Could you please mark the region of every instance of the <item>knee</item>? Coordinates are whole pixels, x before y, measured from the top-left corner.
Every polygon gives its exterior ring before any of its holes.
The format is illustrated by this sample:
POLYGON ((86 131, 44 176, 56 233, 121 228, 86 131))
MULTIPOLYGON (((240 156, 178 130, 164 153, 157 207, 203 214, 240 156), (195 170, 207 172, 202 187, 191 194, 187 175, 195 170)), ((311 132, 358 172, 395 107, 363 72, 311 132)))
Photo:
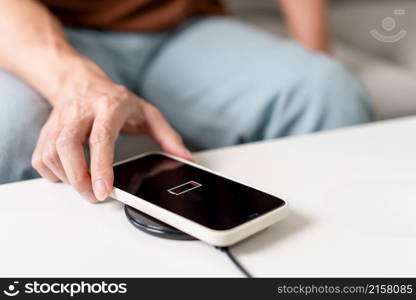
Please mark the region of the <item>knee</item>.
POLYGON ((14 181, 32 178, 37 174, 32 168, 30 163, 31 155, 35 146, 41 128, 49 115, 50 106, 38 93, 25 83, 12 75, 8 73, 0 71, 0 135, 2 138, 0 142, 0 183, 4 183, 14 181))
POLYGON ((320 74, 316 78, 314 84, 316 84, 319 93, 317 102, 326 119, 327 126, 332 127, 338 127, 363 123, 372 121, 372 112, 367 92, 362 84, 358 80, 344 65, 332 58, 325 58, 320 74))
POLYGON ((368 95, 365 89, 355 76, 343 65, 334 59, 326 57, 322 57, 320 61, 320 65, 317 69, 316 73, 311 75, 309 86, 311 98, 309 101, 309 108, 315 116, 318 128, 316 130, 328 129, 370 122, 372 119, 372 112, 368 95))

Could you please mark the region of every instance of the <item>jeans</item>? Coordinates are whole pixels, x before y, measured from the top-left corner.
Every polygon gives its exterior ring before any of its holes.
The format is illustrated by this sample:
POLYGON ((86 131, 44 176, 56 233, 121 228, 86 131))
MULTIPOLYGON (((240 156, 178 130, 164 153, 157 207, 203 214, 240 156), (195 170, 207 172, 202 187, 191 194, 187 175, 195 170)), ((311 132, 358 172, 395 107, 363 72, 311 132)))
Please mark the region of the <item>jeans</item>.
MULTIPOLYGON (((133 92, 158 107, 170 123, 183 137, 185 142, 193 149, 204 149, 307 133, 368 122, 372 116, 367 94, 361 85, 347 69, 333 58, 324 54, 308 51, 292 41, 276 37, 229 17, 207 17, 191 21, 182 27, 169 31, 155 34, 100 31, 70 28, 66 29, 69 41, 78 51, 95 62, 115 81, 126 86, 133 92)), ((4 183, 38 177, 38 173, 31 167, 30 161, 39 133, 51 110, 51 106, 38 92, 16 76, 0 70, 0 183, 4 183)))

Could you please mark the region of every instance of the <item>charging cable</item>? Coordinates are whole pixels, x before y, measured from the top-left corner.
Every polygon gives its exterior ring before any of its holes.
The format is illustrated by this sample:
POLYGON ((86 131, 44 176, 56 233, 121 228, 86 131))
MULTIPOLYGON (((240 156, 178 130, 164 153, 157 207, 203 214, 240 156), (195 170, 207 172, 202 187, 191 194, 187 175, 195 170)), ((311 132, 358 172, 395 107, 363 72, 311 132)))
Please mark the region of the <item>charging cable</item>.
POLYGON ((253 277, 240 263, 234 256, 230 251, 229 247, 215 247, 225 253, 234 265, 248 278, 253 278, 253 277))

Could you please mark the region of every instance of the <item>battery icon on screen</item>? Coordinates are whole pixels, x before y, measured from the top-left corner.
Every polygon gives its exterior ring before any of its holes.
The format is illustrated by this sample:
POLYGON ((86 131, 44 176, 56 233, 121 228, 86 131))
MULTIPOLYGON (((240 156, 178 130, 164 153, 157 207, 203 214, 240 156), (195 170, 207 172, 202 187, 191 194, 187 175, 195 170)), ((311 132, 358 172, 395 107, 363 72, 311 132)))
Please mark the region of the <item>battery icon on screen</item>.
POLYGON ((197 188, 202 186, 201 184, 195 181, 189 181, 187 182, 174 187, 167 190, 168 192, 174 195, 180 195, 197 188))

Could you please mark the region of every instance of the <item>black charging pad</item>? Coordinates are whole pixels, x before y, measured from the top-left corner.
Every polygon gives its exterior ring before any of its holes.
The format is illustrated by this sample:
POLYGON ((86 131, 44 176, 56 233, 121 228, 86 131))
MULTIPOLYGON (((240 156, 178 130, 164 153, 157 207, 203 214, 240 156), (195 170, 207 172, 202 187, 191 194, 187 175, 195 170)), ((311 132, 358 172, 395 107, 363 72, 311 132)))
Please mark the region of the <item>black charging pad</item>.
POLYGON ((138 210, 127 205, 125 205, 125 213, 129 221, 137 228, 151 235, 163 238, 177 240, 196 240, 195 238, 175 228, 152 217, 138 210))

